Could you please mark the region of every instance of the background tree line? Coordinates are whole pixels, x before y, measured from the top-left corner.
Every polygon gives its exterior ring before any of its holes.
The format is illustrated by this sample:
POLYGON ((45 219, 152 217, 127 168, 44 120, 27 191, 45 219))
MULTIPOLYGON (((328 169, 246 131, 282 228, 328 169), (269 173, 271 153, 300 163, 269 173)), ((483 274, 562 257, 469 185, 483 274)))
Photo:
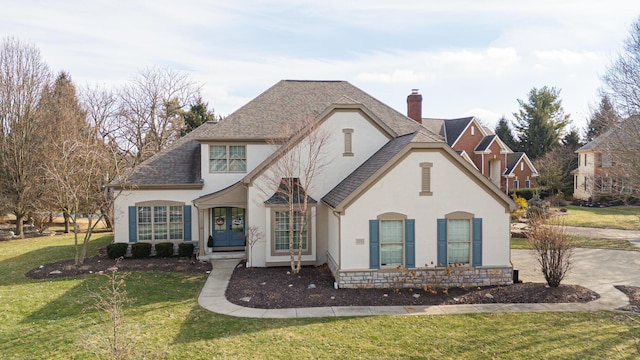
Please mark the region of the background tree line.
POLYGON ((81 213, 89 216, 89 228, 83 240, 76 237, 76 260, 81 262, 84 256, 83 251, 97 222, 103 218, 110 228, 113 219, 112 204, 115 194, 105 186, 117 179, 121 180, 139 164, 160 151, 204 122, 216 119, 213 112, 200 95, 200 87, 186 75, 166 68, 147 68, 132 76, 130 80, 120 88, 112 89, 97 87, 76 88, 69 73, 62 71, 55 75, 43 60, 37 47, 14 38, 4 38, 0 44, 0 212, 13 214, 16 218, 15 236, 23 236, 23 224, 28 217, 36 218, 60 213, 64 215, 67 232, 70 224, 76 230, 76 222, 81 213))

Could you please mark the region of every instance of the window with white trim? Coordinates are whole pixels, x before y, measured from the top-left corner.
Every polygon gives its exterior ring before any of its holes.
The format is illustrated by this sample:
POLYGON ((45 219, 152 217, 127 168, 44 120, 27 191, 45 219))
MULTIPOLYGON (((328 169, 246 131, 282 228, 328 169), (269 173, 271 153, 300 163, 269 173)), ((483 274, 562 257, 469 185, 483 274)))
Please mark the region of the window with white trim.
POLYGON ((183 216, 184 210, 183 206, 137 206, 137 219, 138 241, 161 241, 182 240, 184 236, 184 225, 183 216))
MULTIPOLYGON (((289 211, 274 211, 273 214, 274 218, 273 223, 273 248, 274 252, 289 252, 289 237, 291 233, 289 218, 289 211)), ((302 214, 298 211, 294 211, 293 228, 293 239, 294 249, 298 251, 300 240, 300 235, 302 230, 302 250, 306 252, 309 250, 309 244, 308 237, 310 224, 308 215, 305 221, 303 230, 302 227, 302 214)))
POLYGON ((421 196, 430 196, 434 194, 431 190, 431 168, 433 167, 433 163, 428 162, 420 163, 421 171, 421 192, 418 194, 421 196))
POLYGON ((530 188, 531 187, 531 183, 530 179, 527 178, 525 181, 525 186, 526 188, 530 188))
POLYGON ((513 182, 513 188, 515 189, 519 189, 519 182, 517 178, 515 178, 513 182))
POLYGON ((471 219, 449 219, 447 222, 447 258, 448 264, 469 264, 471 257, 471 219))
POLYGON ((212 173, 227 172, 246 172, 246 164, 247 160, 246 155, 246 145, 209 145, 209 159, 210 163, 209 170, 212 173))

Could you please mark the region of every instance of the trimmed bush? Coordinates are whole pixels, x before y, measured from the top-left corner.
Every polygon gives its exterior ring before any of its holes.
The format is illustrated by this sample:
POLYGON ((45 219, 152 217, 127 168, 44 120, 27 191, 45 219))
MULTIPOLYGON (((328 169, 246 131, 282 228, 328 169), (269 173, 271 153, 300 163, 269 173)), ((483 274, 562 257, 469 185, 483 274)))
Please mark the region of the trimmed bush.
POLYGON ((156 257, 169 257, 173 256, 174 252, 174 247, 173 243, 169 242, 163 242, 155 245, 156 255, 156 257))
POLYGON ((134 243, 131 248, 131 252, 133 257, 136 258, 149 258, 151 253, 152 245, 149 243, 134 243))
POLYGON ((107 246, 107 254, 110 259, 116 259, 125 256, 128 248, 128 244, 126 243, 113 243, 108 245, 107 246))
POLYGON ((516 190, 512 190, 508 193, 513 194, 515 193, 518 197, 526 198, 524 199, 529 200, 536 194, 540 195, 540 197, 544 198, 550 196, 550 192, 548 189, 544 188, 521 188, 516 190))
POLYGON ((543 219, 547 218, 549 213, 548 204, 546 201, 541 199, 539 195, 535 194, 533 198, 528 201, 528 208, 527 206, 525 217, 529 219, 543 219))
POLYGON ((195 247, 196 246, 192 243, 180 243, 178 246, 178 255, 181 257, 192 257, 194 253, 195 247))

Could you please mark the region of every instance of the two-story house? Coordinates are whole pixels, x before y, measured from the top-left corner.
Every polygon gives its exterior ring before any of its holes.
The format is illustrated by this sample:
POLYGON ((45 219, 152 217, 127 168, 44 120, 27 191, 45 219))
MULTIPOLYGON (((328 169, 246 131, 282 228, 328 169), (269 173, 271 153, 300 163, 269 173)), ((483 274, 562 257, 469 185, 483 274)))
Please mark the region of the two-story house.
POLYGON ((622 198, 637 196, 633 179, 637 178, 640 174, 637 169, 640 159, 639 155, 640 143, 638 139, 638 130, 640 122, 636 117, 612 126, 603 134, 584 145, 576 151, 578 158, 578 167, 572 172, 574 179, 574 197, 587 201, 596 201, 603 197, 622 198))
POLYGON ((398 112, 347 82, 341 81, 286 81, 279 82, 218 123, 204 124, 145 162, 120 187, 124 190, 115 202, 115 242, 194 242, 201 260, 238 255, 256 268, 289 264, 289 232, 298 230, 302 217, 308 225, 303 233, 302 262, 308 265, 328 264, 339 287, 393 287, 402 282, 404 270, 429 268, 424 280, 439 278, 442 285, 494 285, 511 283, 509 232, 510 212, 516 204, 450 147, 441 136, 398 112), (308 192, 309 213, 306 217, 296 213, 293 230, 289 226, 289 217, 279 192, 279 185, 295 179, 296 186, 307 187, 303 172, 273 182, 276 166, 296 149, 303 149, 299 160, 302 165, 309 157, 302 144, 318 132, 329 134, 322 156, 326 167, 318 172, 308 192), (249 226, 264 233, 264 237, 247 252, 246 236, 249 226), (286 130, 302 123, 309 125, 291 136, 286 130), (465 276, 453 276, 447 267, 454 264, 465 276), (212 236, 214 246, 208 247, 207 239, 212 236))
POLYGON ((407 116, 422 124, 433 132, 442 136, 449 145, 493 183, 506 193, 515 189, 536 187, 538 173, 532 162, 524 152, 514 152, 491 130, 481 125, 475 117, 469 117, 453 119, 422 118, 422 97, 416 89, 407 97, 408 111, 407 116))

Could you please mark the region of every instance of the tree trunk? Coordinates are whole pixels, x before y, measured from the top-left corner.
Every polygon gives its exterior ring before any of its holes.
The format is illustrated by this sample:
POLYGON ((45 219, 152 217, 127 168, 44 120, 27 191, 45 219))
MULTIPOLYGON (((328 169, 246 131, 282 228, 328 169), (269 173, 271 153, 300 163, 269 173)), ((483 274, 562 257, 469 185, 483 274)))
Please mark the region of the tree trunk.
POLYGON ((69 233, 69 228, 70 216, 67 211, 63 211, 64 225, 64 233, 67 234, 69 233))
POLYGON ((105 223, 106 228, 112 231, 113 227, 112 221, 110 215, 105 212, 102 212, 103 216, 103 219, 105 223))
POLYGON ((16 214, 16 227, 15 236, 21 238, 25 237, 24 236, 23 228, 24 224, 25 214, 16 214))

